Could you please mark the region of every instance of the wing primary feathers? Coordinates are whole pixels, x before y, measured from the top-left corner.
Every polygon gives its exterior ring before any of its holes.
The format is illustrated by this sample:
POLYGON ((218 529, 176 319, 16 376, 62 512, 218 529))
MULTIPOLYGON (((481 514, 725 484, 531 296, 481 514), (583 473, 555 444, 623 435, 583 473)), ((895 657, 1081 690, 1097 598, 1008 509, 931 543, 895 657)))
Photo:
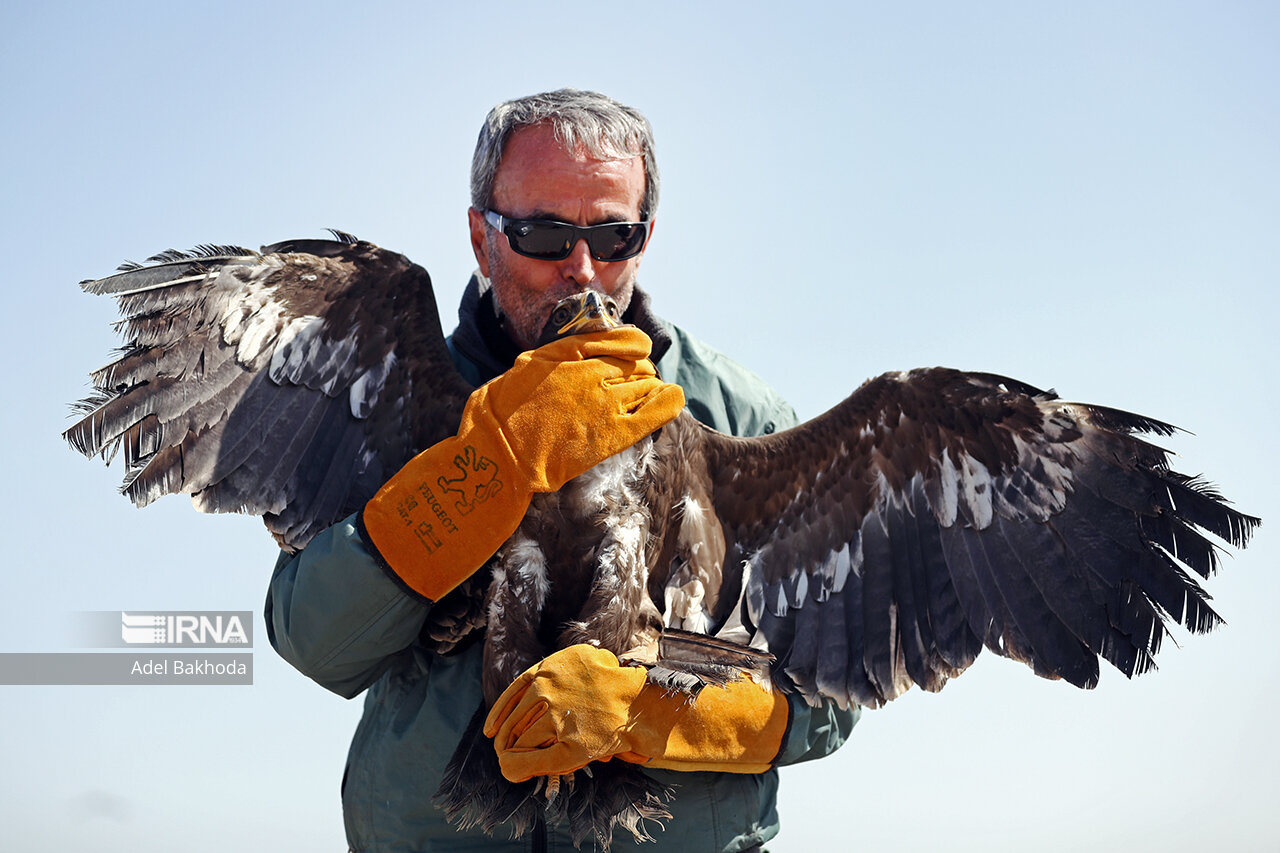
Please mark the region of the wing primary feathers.
POLYGON ((1011 561, 1016 560, 1026 577, 1001 583, 1015 618, 1032 641, 1033 653, 1041 663, 1036 670, 1043 668, 1079 687, 1094 687, 1099 677, 1096 650, 1101 647, 1100 637, 1104 633, 1087 587, 1063 552, 1061 544, 1051 529, 1042 524, 1021 524, 999 516, 995 524, 1011 561))
POLYGON ((1137 475, 1106 467, 1081 473, 1077 478, 1077 491, 1059 518, 1074 519, 1087 529, 1072 539, 1073 546, 1091 554, 1086 563, 1114 590, 1126 581, 1133 581, 1145 596, 1185 626, 1217 624, 1221 619, 1208 606, 1203 590, 1186 574, 1175 568, 1167 555, 1150 547, 1143 535, 1141 518, 1151 518, 1151 507, 1133 499, 1134 494, 1146 499, 1157 490, 1145 485, 1137 475), (1111 508, 1117 505, 1127 508, 1135 504, 1130 514, 1118 513, 1111 508))
POLYGON ((1214 486, 1200 477, 1184 475, 1167 469, 1155 468, 1151 474, 1159 479, 1166 490, 1163 495, 1158 492, 1153 497, 1159 505, 1174 512, 1186 522, 1209 531, 1224 541, 1236 547, 1246 547, 1261 519, 1233 510, 1214 486))
POLYGON ((1182 431, 1178 427, 1156 419, 1112 408, 1090 404, 1086 407, 1094 424, 1101 428, 1117 434, 1146 433, 1168 437, 1182 431))
POLYGON ((1208 578, 1217 572, 1219 559, 1218 548, 1184 520, 1170 512, 1162 512, 1150 517, 1144 516, 1139 518, 1140 527, 1144 535, 1157 544, 1170 556, 1190 568, 1203 578, 1208 578))
POLYGON ((1096 581, 1103 591, 1103 605, 1111 624, 1133 644, 1135 660, 1131 667, 1126 662, 1129 653, 1122 653, 1120 658, 1107 658, 1127 675, 1148 671, 1153 665, 1152 656, 1158 651, 1164 631, 1161 611, 1184 623, 1197 624, 1215 618, 1202 611, 1213 612, 1196 592, 1198 588, 1190 578, 1170 570, 1167 558, 1152 551, 1127 530, 1107 530, 1098 524, 1106 515, 1089 509, 1086 492, 1079 491, 1076 500, 1054 519, 1053 524, 1071 553, 1096 581))

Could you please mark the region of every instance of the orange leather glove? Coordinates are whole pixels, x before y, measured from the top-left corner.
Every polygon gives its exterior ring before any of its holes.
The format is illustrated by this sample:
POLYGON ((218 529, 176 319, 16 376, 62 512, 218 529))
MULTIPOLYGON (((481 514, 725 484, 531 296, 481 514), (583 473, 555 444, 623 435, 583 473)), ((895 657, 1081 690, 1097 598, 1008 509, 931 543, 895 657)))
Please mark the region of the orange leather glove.
POLYGON ((761 773, 769 769, 780 751, 789 720, 789 704, 785 696, 746 679, 723 687, 706 686, 694 699, 647 683, 645 668, 621 665, 611 652, 583 644, 556 652, 518 677, 493 706, 486 719, 484 733, 494 739, 503 776, 516 783, 537 776, 565 775, 593 761, 606 761, 613 757, 651 767, 674 770, 761 773))
POLYGON ((458 433, 415 456, 366 504, 362 517, 366 534, 386 562, 410 587, 434 601, 441 598, 479 568, 519 526, 533 493, 554 491, 603 460, 628 447, 676 417, 685 403, 680 387, 660 381, 650 360, 651 341, 642 331, 630 326, 563 338, 519 356, 511 369, 473 392, 465 408, 458 433))

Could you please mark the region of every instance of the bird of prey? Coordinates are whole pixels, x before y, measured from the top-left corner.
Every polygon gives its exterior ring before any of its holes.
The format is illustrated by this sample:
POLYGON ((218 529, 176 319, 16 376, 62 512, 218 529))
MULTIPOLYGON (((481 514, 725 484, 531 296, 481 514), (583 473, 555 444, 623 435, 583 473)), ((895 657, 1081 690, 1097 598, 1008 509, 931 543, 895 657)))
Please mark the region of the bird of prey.
MULTIPOLYGON (((1165 451, 1137 436, 1172 434, 1171 424, 1109 408, 1069 402, 1025 383, 991 374, 934 368, 880 375, 824 414, 792 430, 757 438, 731 438, 700 424, 688 413, 554 494, 538 496, 517 533, 482 571, 429 610, 424 640, 445 651, 474 631, 486 630, 484 687, 488 703, 521 671, 556 648, 585 640, 652 666, 650 679, 690 691, 716 676, 718 664, 753 665, 771 655, 771 683, 808 701, 879 707, 915 685, 934 692, 967 668, 983 649, 1027 663, 1037 674, 1087 688, 1097 684, 1101 657, 1129 676, 1149 671, 1170 622, 1203 633, 1221 622, 1199 582, 1217 570, 1219 541, 1243 548, 1259 520, 1232 509, 1206 481, 1172 471, 1165 451), (526 584, 530 560, 546 567, 548 585, 526 584), (700 636, 717 651, 700 658, 700 636)), ((167 493, 189 493, 200 511, 258 513, 284 550, 301 550, 316 533, 356 511, 415 453, 454 433, 470 388, 451 366, 427 272, 401 256, 334 231, 335 240, 288 241, 254 251, 216 244, 163 254, 82 286, 119 298, 126 345, 117 359, 91 375, 96 390, 65 437, 86 456, 125 454, 124 493, 141 506, 167 493)), ((662 815, 661 796, 631 765, 599 764, 551 808, 551 819, 567 819, 578 841, 593 834, 606 844, 615 825, 644 837, 644 820, 662 815)), ((477 806, 471 792, 441 791, 451 815, 488 827, 514 813, 518 830, 535 817, 533 782, 477 806)), ((572 331, 576 311, 589 308, 592 322, 613 322, 608 305, 585 296, 549 321, 551 332, 572 331)), ((464 740, 455 759, 454 786, 480 761, 494 774, 495 760, 464 740)))

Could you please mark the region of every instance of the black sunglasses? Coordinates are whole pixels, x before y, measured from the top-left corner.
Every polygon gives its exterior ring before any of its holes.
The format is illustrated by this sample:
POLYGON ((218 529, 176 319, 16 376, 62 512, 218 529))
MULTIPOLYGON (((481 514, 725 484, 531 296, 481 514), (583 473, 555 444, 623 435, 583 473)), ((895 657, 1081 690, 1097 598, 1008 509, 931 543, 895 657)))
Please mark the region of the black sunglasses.
POLYGON ((499 232, 505 234, 512 250, 520 255, 541 260, 562 260, 568 257, 579 239, 585 239, 592 258, 605 262, 623 261, 639 254, 644 248, 649 222, 613 222, 584 227, 551 220, 525 219, 511 219, 489 209, 483 213, 486 222, 499 232))

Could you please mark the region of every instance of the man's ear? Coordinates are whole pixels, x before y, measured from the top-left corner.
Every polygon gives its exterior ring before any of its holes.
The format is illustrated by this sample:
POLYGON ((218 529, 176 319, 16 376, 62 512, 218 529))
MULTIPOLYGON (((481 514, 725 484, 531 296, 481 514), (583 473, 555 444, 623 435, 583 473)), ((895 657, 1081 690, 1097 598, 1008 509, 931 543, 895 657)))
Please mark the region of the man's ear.
POLYGON ((488 253, 488 240, 490 236, 490 231, 481 212, 473 207, 467 209, 472 248, 481 274, 487 278, 489 274, 488 253))

